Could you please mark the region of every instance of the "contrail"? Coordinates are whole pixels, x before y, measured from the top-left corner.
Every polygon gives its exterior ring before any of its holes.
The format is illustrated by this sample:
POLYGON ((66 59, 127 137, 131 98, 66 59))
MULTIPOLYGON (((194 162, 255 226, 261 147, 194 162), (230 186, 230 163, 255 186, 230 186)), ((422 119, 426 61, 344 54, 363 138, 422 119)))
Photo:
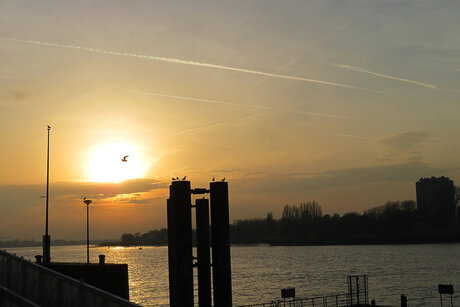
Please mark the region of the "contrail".
POLYGON ((301 111, 292 110, 280 108, 276 108, 264 106, 256 105, 250 105, 238 103, 229 102, 217 100, 206 99, 189 97, 170 95, 149 92, 141 91, 131 91, 134 93, 149 95, 153 96, 169 98, 200 102, 205 103, 227 105, 259 109, 273 111, 284 112, 288 112, 292 113, 303 114, 313 116, 325 117, 336 118, 347 118, 347 117, 339 115, 321 113, 301 111))
POLYGON ((355 138, 367 140, 373 140, 375 139, 370 137, 364 136, 354 135, 342 134, 338 134, 338 136, 351 138, 355 138))
POLYGON ((195 66, 231 71, 246 73, 265 76, 276 78, 300 81, 305 82, 331 86, 365 91, 374 92, 373 90, 340 83, 306 78, 294 76, 271 73, 259 71, 236 67, 220 65, 216 64, 199 62, 173 58, 152 56, 139 54, 105 50, 87 47, 61 44, 19 39, 0 37, 0 40, 10 41, 52 47, 64 48, 84 51, 102 54, 129 57, 155 61, 159 61, 171 63, 195 66))
POLYGON ((359 72, 383 78, 400 81, 412 84, 426 88, 433 89, 438 89, 438 87, 432 84, 420 82, 418 81, 407 79, 389 75, 379 73, 366 70, 364 68, 360 67, 342 64, 331 64, 333 65, 343 69, 359 72))
POLYGON ((171 136, 175 136, 184 134, 191 133, 198 131, 203 130, 214 128, 224 126, 228 124, 253 118, 262 114, 266 112, 259 112, 257 113, 242 117, 232 120, 218 123, 199 127, 182 130, 171 134, 171 136))

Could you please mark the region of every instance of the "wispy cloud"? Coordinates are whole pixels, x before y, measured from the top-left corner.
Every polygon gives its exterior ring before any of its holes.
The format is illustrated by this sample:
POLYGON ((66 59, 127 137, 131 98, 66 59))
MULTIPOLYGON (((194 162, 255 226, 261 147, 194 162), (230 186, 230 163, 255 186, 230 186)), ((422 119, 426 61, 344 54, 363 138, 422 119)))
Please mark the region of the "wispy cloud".
POLYGON ((39 41, 16 39, 14 38, 0 37, 0 40, 39 45, 43 46, 52 47, 71 49, 102 54, 129 57, 147 60, 166 62, 170 63, 203 67, 207 68, 231 71, 251 74, 265 76, 275 78, 292 80, 323 85, 364 91, 375 92, 374 90, 335 82, 313 79, 300 77, 253 70, 239 67, 226 66, 210 63, 199 62, 181 59, 154 56, 123 52, 105 50, 88 47, 63 44, 53 43, 39 41))
MULTIPOLYGON (((101 199, 112 198, 120 195, 147 192, 154 190, 163 189, 168 186, 166 182, 157 179, 139 178, 116 183, 84 182, 59 182, 53 183, 50 192, 52 200, 71 200, 80 199, 85 196, 100 200, 101 199)), ((0 199, 0 204, 3 209, 12 208, 17 209, 24 206, 26 207, 37 202, 44 202, 39 197, 44 194, 45 189, 44 185, 38 184, 26 184, 24 185, 0 185, 0 195, 2 195, 2 199, 0 199)))
POLYGON ((376 143, 382 145, 393 151, 401 152, 410 151, 416 149, 429 135, 428 131, 424 130, 413 131, 405 132, 383 138, 377 140, 376 143))
POLYGON ((347 117, 339 115, 311 112, 292 110, 284 108, 277 108, 265 106, 255 105, 251 105, 239 103, 229 102, 217 100, 199 98, 191 97, 179 96, 163 94, 150 92, 140 91, 132 91, 132 92, 140 94, 150 95, 160 97, 192 101, 198 102, 225 105, 235 106, 249 108, 259 109, 271 111, 286 112, 314 116, 336 118, 347 118, 347 117))
POLYGON ((326 171, 310 176, 296 173, 290 174, 268 174, 257 179, 244 177, 233 179, 232 183, 239 192, 251 191, 253 193, 268 193, 272 192, 279 193, 279 191, 287 192, 310 191, 339 187, 382 182, 413 182, 421 177, 428 176, 435 176, 444 175, 455 170, 454 168, 440 168, 429 165, 417 159, 413 159, 402 163, 376 166, 332 170, 326 171))
POLYGON ((331 64, 342 69, 358 72, 367 74, 382 78, 394 80, 403 82, 408 83, 426 88, 433 89, 437 89, 439 88, 435 85, 431 84, 408 79, 390 75, 380 73, 367 70, 361 67, 343 64, 331 64))

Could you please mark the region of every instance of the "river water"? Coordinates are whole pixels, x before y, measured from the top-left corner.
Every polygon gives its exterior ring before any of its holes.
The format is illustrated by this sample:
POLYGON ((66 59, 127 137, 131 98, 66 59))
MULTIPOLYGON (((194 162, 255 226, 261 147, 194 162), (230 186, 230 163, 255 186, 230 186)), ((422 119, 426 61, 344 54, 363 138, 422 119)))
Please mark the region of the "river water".
MULTIPOLYGON (((261 245, 253 246, 232 246, 232 281, 234 306, 246 304, 267 302, 280 298, 280 288, 295 287, 297 298, 319 295, 346 293, 347 289, 346 276, 354 274, 368 274, 369 298, 376 299, 378 305, 399 306, 401 293, 408 297, 409 306, 440 306, 437 284, 454 284, 454 290, 460 291, 460 244, 425 244, 423 245, 372 245, 350 246, 304 246, 274 247, 261 245)), ((91 262, 97 262, 97 255, 105 253, 107 263, 127 263, 129 267, 130 300, 145 306, 168 306, 168 278, 167 247, 119 248, 91 247, 91 262)), ((52 261, 73 262, 86 262, 86 246, 63 246, 51 248, 52 261)), ((41 254, 41 247, 31 248, 11 248, 6 250, 32 260, 34 255, 41 254)), ((460 297, 457 293, 454 297, 454 306, 460 305, 460 297)))

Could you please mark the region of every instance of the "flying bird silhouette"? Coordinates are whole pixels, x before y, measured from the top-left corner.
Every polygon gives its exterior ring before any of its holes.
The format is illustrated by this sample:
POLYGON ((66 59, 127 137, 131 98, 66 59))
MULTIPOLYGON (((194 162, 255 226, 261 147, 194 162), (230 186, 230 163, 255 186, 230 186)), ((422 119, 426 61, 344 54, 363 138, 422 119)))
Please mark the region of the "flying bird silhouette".
POLYGON ((123 162, 127 162, 128 161, 127 158, 129 155, 127 155, 123 157, 124 158, 120 160, 123 162))

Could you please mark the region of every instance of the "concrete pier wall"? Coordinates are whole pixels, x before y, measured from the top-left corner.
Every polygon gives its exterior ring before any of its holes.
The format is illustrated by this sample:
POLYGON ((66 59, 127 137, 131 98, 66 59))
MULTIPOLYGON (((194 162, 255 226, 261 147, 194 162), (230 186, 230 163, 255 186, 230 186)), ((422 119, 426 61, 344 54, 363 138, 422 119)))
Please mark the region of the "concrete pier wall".
POLYGON ((6 293, 15 293, 9 296, 7 304, 15 305, 15 299, 22 299, 41 306, 88 306, 86 307, 105 306, 118 307, 139 306, 123 298, 53 270, 47 267, 29 261, 8 253, 4 251, 0 251, 0 287, 4 288, 6 293))

